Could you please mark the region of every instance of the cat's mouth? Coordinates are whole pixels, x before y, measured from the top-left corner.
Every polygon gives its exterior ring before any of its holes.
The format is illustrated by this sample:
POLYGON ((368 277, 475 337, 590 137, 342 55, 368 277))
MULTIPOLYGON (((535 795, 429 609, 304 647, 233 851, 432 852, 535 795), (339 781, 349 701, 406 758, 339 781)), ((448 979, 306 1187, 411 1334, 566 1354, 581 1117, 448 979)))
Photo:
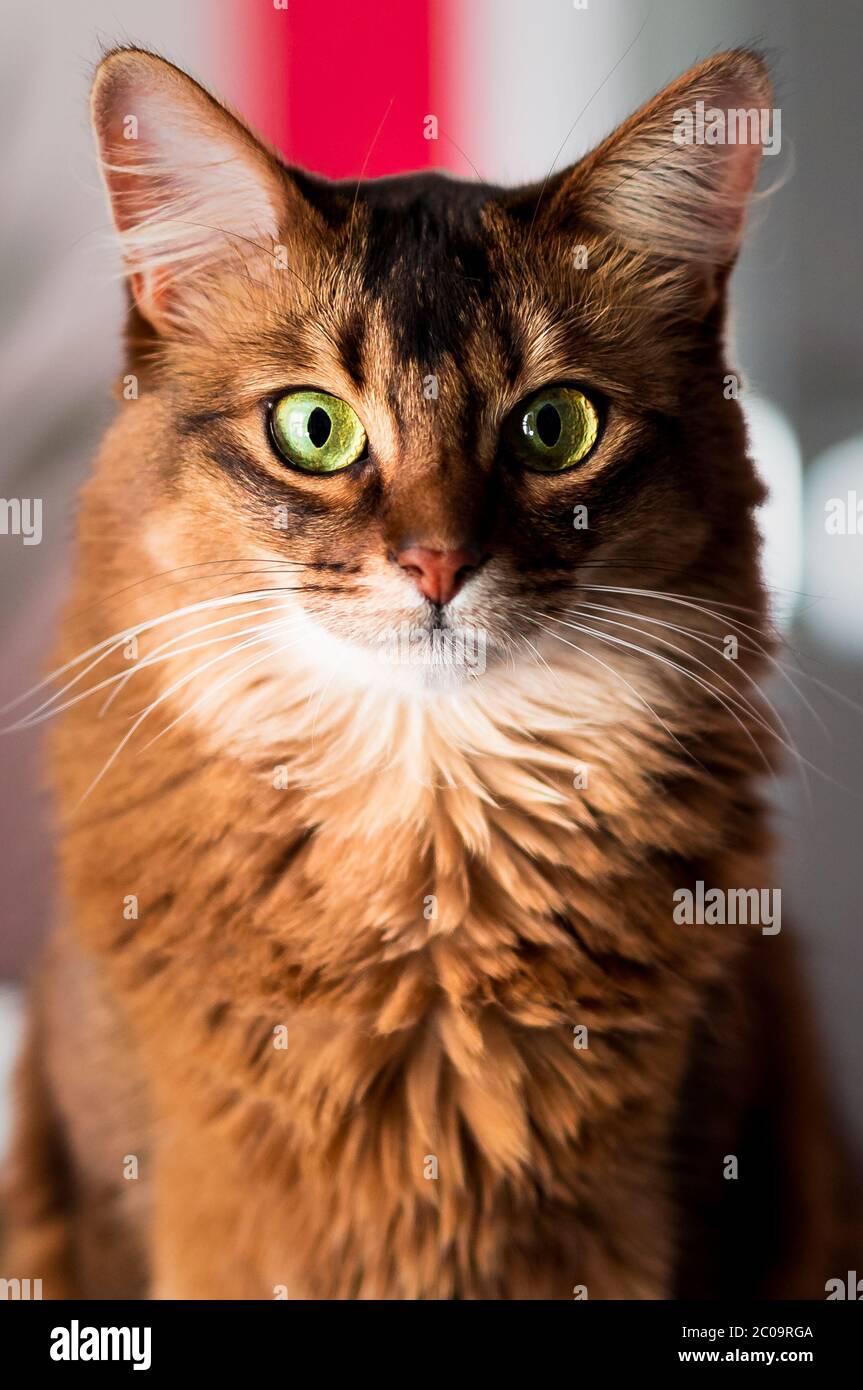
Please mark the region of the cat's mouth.
POLYGON ((342 592, 311 592, 288 599, 287 631, 293 660, 298 659, 313 681, 331 681, 337 687, 347 684, 361 691, 424 693, 452 691, 472 684, 503 663, 511 661, 517 642, 519 607, 509 595, 513 586, 488 564, 442 603, 407 584, 403 571, 389 565, 380 572, 367 574, 342 592))
POLYGON ((341 619, 341 615, 304 613, 301 622, 307 636, 293 647, 326 679, 351 683, 365 689, 400 690, 409 693, 455 690, 482 677, 488 668, 500 662, 502 650, 500 636, 470 614, 450 610, 450 606, 427 605, 389 618, 379 612, 362 621, 341 619))
POLYGON ((384 667, 406 668, 412 671, 424 673, 428 684, 451 684, 474 678, 484 673, 489 659, 489 635, 484 628, 464 623, 452 625, 439 611, 435 611, 426 624, 403 622, 380 634, 377 643, 378 659, 384 667))

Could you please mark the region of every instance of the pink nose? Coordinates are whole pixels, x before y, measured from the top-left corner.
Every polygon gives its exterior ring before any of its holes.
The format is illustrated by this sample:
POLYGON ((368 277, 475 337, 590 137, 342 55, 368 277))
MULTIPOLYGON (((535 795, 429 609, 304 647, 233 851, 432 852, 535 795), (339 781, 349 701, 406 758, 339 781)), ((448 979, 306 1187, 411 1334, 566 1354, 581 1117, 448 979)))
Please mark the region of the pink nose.
POLYGON ((395 558, 397 563, 412 579, 421 594, 435 604, 442 605, 454 598, 464 583, 480 564, 480 553, 475 547, 449 550, 439 550, 418 546, 413 546, 400 551, 395 558))

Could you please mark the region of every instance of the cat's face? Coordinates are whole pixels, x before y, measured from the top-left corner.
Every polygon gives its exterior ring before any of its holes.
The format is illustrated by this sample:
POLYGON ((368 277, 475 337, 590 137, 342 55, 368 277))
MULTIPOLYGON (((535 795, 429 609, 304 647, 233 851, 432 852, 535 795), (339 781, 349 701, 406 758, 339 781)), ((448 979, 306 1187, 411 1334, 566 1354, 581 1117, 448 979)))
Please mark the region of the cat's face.
MULTIPOLYGON (((757 162, 757 150, 675 147, 669 112, 684 103, 683 80, 580 165, 542 186, 508 192, 428 174, 356 185, 335 185, 283 170, 190 83, 156 60, 120 53, 104 66, 94 102, 119 226, 126 240, 135 296, 142 398, 151 397, 154 468, 148 469, 144 522, 163 567, 247 560, 264 583, 290 590, 295 638, 372 681, 444 684, 535 655, 561 636, 578 600, 603 598, 596 585, 648 588, 730 600, 754 580, 750 510, 760 494, 745 453, 739 408, 723 386, 722 295, 757 162), (140 111, 145 149, 123 149, 116 136, 117 112, 140 111)), ((697 93, 720 88, 739 105, 741 87, 765 82, 755 59, 702 68, 697 93)))

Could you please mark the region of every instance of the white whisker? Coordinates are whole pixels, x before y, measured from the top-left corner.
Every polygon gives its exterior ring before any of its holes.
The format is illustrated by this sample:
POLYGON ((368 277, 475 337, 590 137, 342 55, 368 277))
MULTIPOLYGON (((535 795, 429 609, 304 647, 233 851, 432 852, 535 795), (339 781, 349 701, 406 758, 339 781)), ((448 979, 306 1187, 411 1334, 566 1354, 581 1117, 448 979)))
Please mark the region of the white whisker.
MULTIPOLYGON (((750 713, 757 719, 762 719, 756 707, 735 689, 733 683, 707 663, 682 647, 654 633, 648 633, 633 624, 583 612, 583 608, 594 608, 598 605, 582 604, 568 612, 577 612, 587 620, 592 617, 594 622, 598 621, 630 631, 660 643, 680 655, 687 658, 708 671, 731 690, 735 696, 739 696, 750 713)), ((713 652, 718 651, 707 639, 699 638, 693 629, 690 636, 713 652)), ((757 683, 743 668, 738 668, 741 674, 748 679, 761 697, 762 693, 757 683)), ((607 610, 622 613, 630 617, 638 617, 639 615, 625 613, 625 610, 607 610)), ((673 625, 661 623, 661 620, 652 620, 660 625, 671 628, 673 625)), ((769 725, 764 724, 765 728, 769 731, 769 725)))
POLYGON ((225 653, 221 653, 198 666, 191 672, 186 673, 163 691, 139 714, 96 776, 86 789, 78 804, 84 801, 101 781, 140 726, 152 712, 173 694, 212 666, 233 656, 239 651, 269 640, 269 635, 247 639, 225 653))
MULTIPOLYGON (((292 642, 285 644, 279 644, 239 670, 231 673, 206 691, 195 701, 178 715, 143 746, 141 752, 145 751, 207 700, 211 698, 217 691, 262 662, 277 653, 289 650, 298 643, 292 642)), ((238 651, 255 643, 248 642, 240 645, 233 651, 238 651)))
MULTIPOLYGON (((102 684, 118 683, 105 699, 99 711, 100 718, 122 691, 123 686, 140 670, 208 644, 230 641, 238 636, 247 635, 257 629, 253 628, 243 629, 237 633, 228 633, 221 637, 209 639, 209 642, 194 643, 188 647, 181 647, 169 652, 167 649, 188 638, 224 625, 238 622, 249 616, 257 618, 269 612, 289 611, 282 603, 252 610, 251 615, 247 613, 238 614, 196 627, 188 632, 178 634, 162 643, 130 669, 120 673, 102 684)), ((260 627, 276 627, 284 621, 283 617, 260 627)), ((101 687, 94 687, 91 694, 101 687)))
MULTIPOLYGON (((571 624, 562 619, 553 620, 593 637, 604 643, 629 649, 678 671, 704 689, 726 709, 732 716, 746 735, 771 776, 776 776, 775 771, 752 733, 718 691, 708 682, 679 663, 630 641, 607 633, 601 633, 583 624, 571 624)), ((775 733, 765 722, 763 726, 775 737, 775 733)))
POLYGON ((646 699, 630 682, 611 666, 592 653, 563 637, 552 629, 547 628, 535 618, 528 616, 528 620, 552 637, 590 659, 594 661, 611 674, 629 689, 639 702, 645 706, 658 724, 687 757, 698 763, 691 753, 652 707, 646 699))
MULTIPOLYGON (((681 633, 715 653, 720 654, 719 650, 699 630, 684 627, 660 619, 618 608, 583 601, 569 612, 582 612, 586 609, 615 613, 681 633)), ((657 641, 702 666, 736 694, 733 684, 706 662, 702 661, 684 648, 672 643, 652 633, 645 633, 642 628, 595 615, 594 621, 601 621, 633 631, 657 641)), ((743 666, 735 666, 738 672, 756 692, 759 698, 770 712, 796 757, 800 755, 786 722, 754 677, 743 666)), ((746 707, 768 732, 775 735, 775 731, 761 721, 758 712, 749 700, 745 700, 746 707)), ((800 769, 810 807, 812 803, 811 788, 802 763, 800 769)))
MULTIPOLYGON (((153 653, 135 664, 131 669, 116 673, 72 697, 61 704, 41 707, 42 712, 25 716, 14 724, 7 727, 3 732, 10 732, 35 727, 58 716, 66 710, 94 696, 104 689, 109 688, 109 694, 97 713, 97 717, 102 717, 122 688, 138 671, 191 651, 214 645, 263 630, 267 627, 277 627, 281 619, 269 624, 261 624, 216 638, 212 638, 167 652, 160 656, 153 653)), ((204 631, 208 625, 204 625, 199 631, 204 631)), ((239 621, 239 615, 232 620, 239 621)))
MULTIPOLYGON (((280 591, 280 585, 266 589, 246 591, 238 595, 221 596, 186 605, 152 619, 148 619, 117 632, 97 643, 56 669, 31 688, 7 703, 0 711, 4 715, 91 657, 96 659, 60 690, 55 692, 32 712, 29 717, 39 713, 51 703, 61 698, 103 660, 118 648, 144 632, 188 614, 224 607, 258 601, 280 591)), ((2 731, 7 732, 17 727, 13 725, 2 731)), ((281 592, 291 592, 287 588, 281 592)))
MULTIPOLYGON (((671 602, 697 611, 735 632, 757 633, 761 636, 765 635, 763 629, 731 619, 697 602, 689 596, 662 591, 599 585, 583 585, 587 589, 631 595, 659 600, 667 599, 671 602)), ((753 637, 749 636, 742 639, 750 641, 755 649, 767 663, 771 665, 788 685, 826 734, 827 730, 823 720, 789 674, 785 667, 768 648, 753 637)), ((798 675, 807 679, 816 680, 805 672, 796 667, 798 675)), ((728 607, 739 608, 740 605, 723 605, 728 607)))
MULTIPOLYGON (((625 640, 578 625, 563 623, 586 633, 607 644, 629 647, 658 662, 676 669, 706 691, 723 706, 739 725, 752 743, 772 777, 777 775, 759 745, 735 712, 717 690, 694 673, 658 653, 649 651, 625 640)), ((779 737, 779 733, 766 727, 778 744, 782 747, 803 766, 813 771, 826 780, 838 786, 842 785, 804 757, 795 747, 779 737)), ((554 619, 560 622, 564 620, 554 619)))

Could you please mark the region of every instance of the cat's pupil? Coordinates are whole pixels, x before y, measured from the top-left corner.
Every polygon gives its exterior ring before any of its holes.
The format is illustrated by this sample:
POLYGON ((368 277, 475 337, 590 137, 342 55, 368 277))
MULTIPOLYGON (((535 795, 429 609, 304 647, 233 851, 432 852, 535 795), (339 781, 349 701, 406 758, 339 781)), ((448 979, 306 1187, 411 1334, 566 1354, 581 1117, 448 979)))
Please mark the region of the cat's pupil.
POLYGON ((320 448, 325 444, 330 435, 332 427, 332 422, 327 412, 322 407, 315 407, 309 416, 307 428, 309 437, 316 448, 320 448))
POLYGON ((561 432, 561 421, 559 413, 552 404, 544 404, 536 415, 536 426, 540 439, 546 447, 552 447, 558 442, 561 432))

